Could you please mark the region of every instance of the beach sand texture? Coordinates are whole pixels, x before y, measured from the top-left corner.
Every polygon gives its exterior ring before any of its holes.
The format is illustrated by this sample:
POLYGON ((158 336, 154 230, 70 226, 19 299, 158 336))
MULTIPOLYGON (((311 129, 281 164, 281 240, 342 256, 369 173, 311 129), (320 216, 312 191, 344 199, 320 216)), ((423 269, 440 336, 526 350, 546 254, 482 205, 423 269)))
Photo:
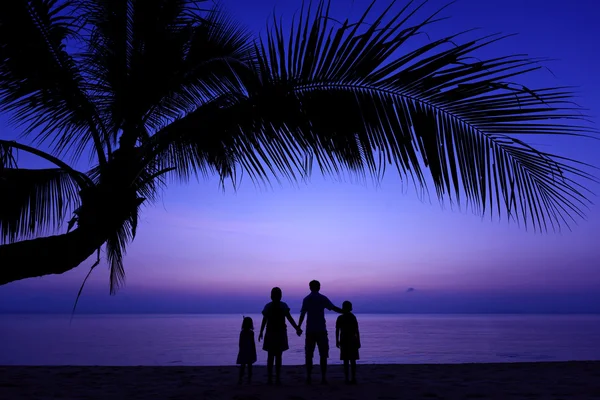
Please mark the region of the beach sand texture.
POLYGON ((557 362, 550 363, 457 364, 453 365, 359 365, 357 376, 359 385, 344 385, 341 365, 329 366, 329 386, 318 385, 318 367, 315 366, 314 382, 310 387, 305 384, 304 368, 300 366, 284 366, 282 373, 283 386, 266 386, 266 367, 255 367, 253 384, 237 385, 237 367, 78 367, 14 366, 0 367, 0 400, 55 399, 160 399, 297 400, 328 399, 334 400, 453 399, 600 399, 600 362, 557 362))

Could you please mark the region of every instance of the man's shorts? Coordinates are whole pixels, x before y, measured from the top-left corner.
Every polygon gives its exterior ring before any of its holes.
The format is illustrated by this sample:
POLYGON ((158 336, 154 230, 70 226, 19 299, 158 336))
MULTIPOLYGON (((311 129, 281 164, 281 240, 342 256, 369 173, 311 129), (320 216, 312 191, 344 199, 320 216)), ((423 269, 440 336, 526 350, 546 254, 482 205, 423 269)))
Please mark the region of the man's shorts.
POLYGON ((329 344, 328 335, 326 331, 322 332, 305 332, 305 353, 307 358, 312 358, 314 354, 315 347, 318 347, 320 358, 329 358, 329 344))

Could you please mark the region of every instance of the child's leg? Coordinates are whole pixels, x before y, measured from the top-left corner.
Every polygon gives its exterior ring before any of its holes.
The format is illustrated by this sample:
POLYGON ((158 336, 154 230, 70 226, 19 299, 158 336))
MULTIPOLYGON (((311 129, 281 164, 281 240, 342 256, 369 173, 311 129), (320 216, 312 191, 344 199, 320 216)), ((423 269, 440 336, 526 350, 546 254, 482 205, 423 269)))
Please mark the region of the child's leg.
POLYGON ((351 360, 351 367, 352 381, 355 382, 356 382, 356 360, 351 360))
POLYGON ((252 378, 253 366, 252 364, 248 364, 248 382, 251 382, 252 378))
POLYGON ((240 364, 239 375, 239 381, 241 384, 242 380, 244 373, 245 366, 244 364, 240 364))
POLYGON ((349 362, 348 360, 344 360, 343 365, 344 363, 344 371, 345 381, 348 382, 349 380, 349 362))
POLYGON ((276 372, 276 382, 279 383, 280 381, 280 375, 282 363, 282 352, 280 352, 275 356, 276 372))
POLYGON ((267 366, 268 378, 268 382, 271 383, 272 381, 273 364, 275 355, 273 352, 268 352, 267 366))

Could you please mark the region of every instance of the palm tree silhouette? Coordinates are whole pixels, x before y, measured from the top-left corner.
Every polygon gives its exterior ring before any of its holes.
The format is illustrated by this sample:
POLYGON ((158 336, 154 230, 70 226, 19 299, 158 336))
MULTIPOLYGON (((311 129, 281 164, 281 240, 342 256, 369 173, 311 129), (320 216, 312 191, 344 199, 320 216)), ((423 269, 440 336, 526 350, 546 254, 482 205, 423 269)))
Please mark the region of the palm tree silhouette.
POLYGON ((0 2, 0 109, 11 117, 31 144, 0 140, 0 284, 30 277, 64 273, 83 262, 103 247, 110 267, 111 294, 124 280, 123 256, 135 234, 140 207, 156 200, 169 177, 185 180, 197 174, 214 174, 236 183, 243 172, 259 183, 283 177, 292 181, 305 178, 315 169, 327 175, 343 170, 379 179, 388 165, 393 163, 402 177, 411 178, 419 188, 432 179, 438 197, 469 204, 478 212, 503 215, 538 230, 558 229, 582 215, 588 201, 579 185, 582 179, 594 179, 575 161, 536 150, 517 138, 525 134, 586 135, 594 132, 582 123, 585 119, 566 88, 529 89, 506 81, 540 67, 539 60, 517 55, 478 60, 472 56, 475 51, 502 38, 493 36, 471 41, 458 34, 432 41, 414 50, 402 52, 406 43, 438 20, 439 12, 413 25, 413 15, 420 7, 407 6, 392 14, 392 6, 370 21, 371 7, 355 22, 331 19, 327 1, 305 7, 287 31, 275 20, 264 38, 256 38, 231 19, 222 7, 208 2, 185 0, 27 0, 0 2), (17 152, 30 153, 54 164, 54 168, 32 170, 17 167, 17 152), (73 167, 85 153, 94 163, 89 171, 78 171, 73 167))

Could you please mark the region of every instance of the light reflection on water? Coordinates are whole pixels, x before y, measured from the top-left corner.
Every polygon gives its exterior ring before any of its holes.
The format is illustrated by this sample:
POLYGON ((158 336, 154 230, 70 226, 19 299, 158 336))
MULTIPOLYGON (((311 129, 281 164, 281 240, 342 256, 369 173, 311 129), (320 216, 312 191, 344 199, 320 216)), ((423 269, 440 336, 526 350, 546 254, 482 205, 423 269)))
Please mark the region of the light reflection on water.
MULTIPOLYGON (((234 365, 237 353, 237 343, 242 317, 235 315, 77 315, 70 326, 68 315, 0 315, 0 365, 234 365)), ((361 363, 445 363, 592 360, 600 360, 600 316, 462 315, 358 315, 362 338, 361 363)), ((284 364, 304 364, 303 338, 298 338, 290 327, 288 331, 290 350, 284 353, 284 364)), ((329 314, 327 319, 330 338, 330 363, 339 363, 339 351, 335 348, 334 331, 335 315, 329 314)), ((257 342, 259 364, 265 364, 266 354, 257 342)), ((257 336, 260 323, 260 315, 253 315, 254 322, 257 336)))

